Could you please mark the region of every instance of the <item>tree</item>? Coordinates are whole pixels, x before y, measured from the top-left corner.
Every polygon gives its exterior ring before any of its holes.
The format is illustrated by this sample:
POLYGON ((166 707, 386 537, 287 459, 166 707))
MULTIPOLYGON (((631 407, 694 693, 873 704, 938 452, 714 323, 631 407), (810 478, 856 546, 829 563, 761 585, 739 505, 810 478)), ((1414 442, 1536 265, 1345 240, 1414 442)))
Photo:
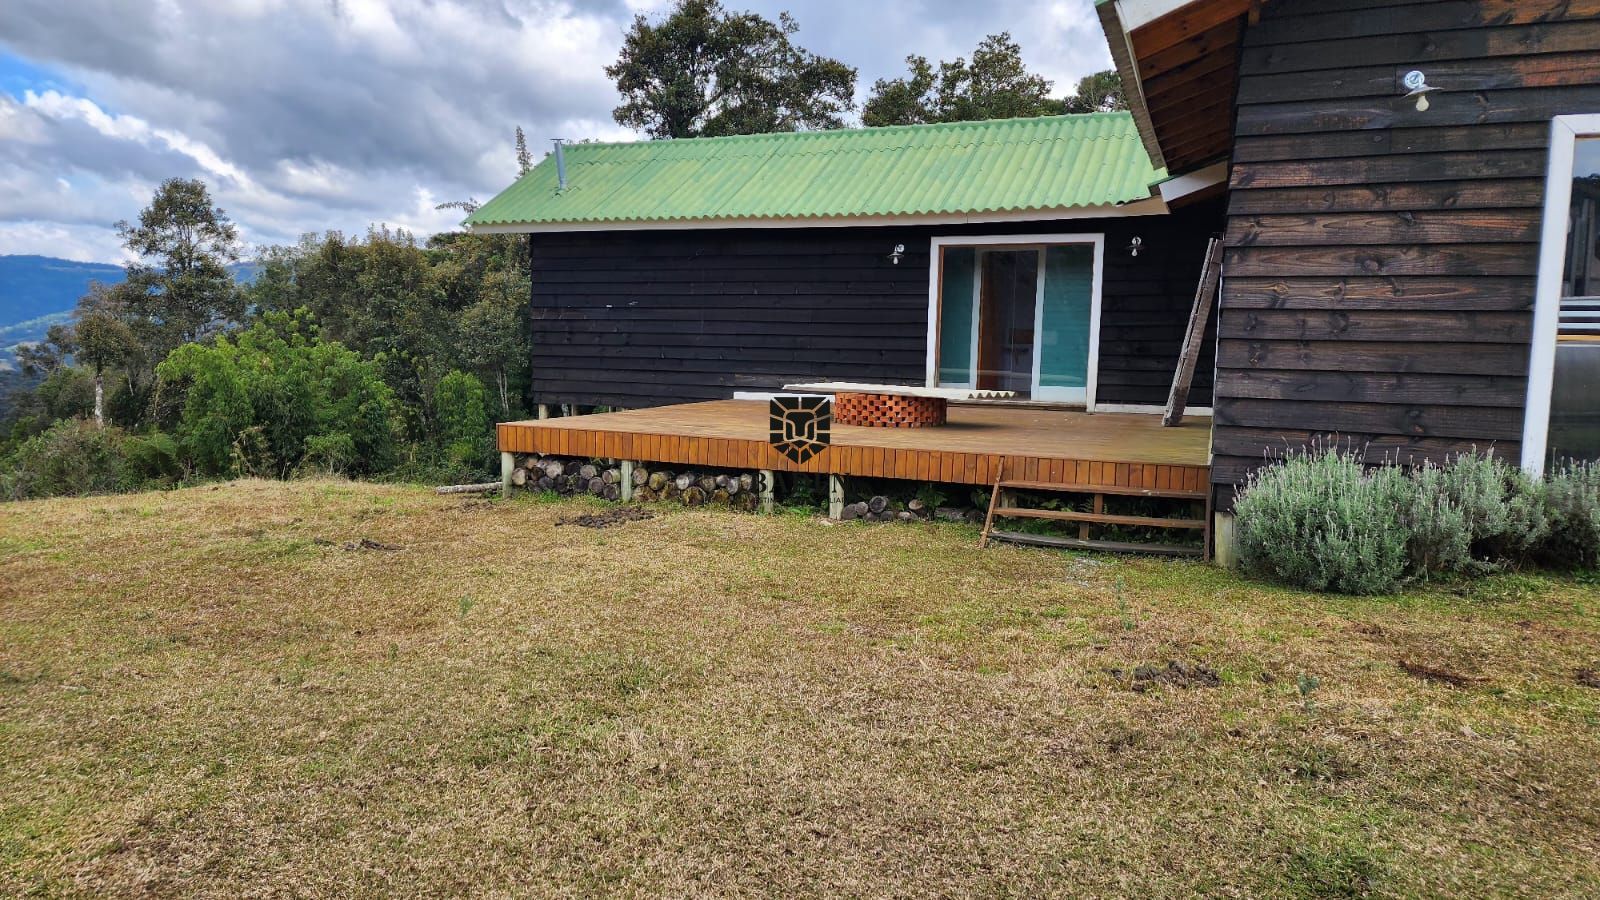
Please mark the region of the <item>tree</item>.
POLYGON ((900 125, 1054 115, 1068 111, 1066 102, 1049 96, 1054 83, 1044 77, 1028 73, 1021 59, 1020 47, 1006 31, 984 38, 975 48, 970 64, 961 56, 950 62, 940 62, 936 71, 924 56, 907 56, 908 76, 900 79, 878 79, 863 109, 863 124, 870 126, 900 125))
POLYGON ((168 351, 242 317, 244 309, 241 294, 226 264, 237 262, 241 254, 237 231, 222 209, 214 207, 204 182, 177 178, 164 181, 134 225, 124 220, 116 225, 125 247, 139 258, 127 267, 127 311, 148 325, 141 337, 149 341, 150 358, 158 359, 168 351))
POLYGON ((1066 111, 1072 113, 1108 112, 1127 108, 1119 74, 1115 69, 1098 72, 1080 79, 1075 95, 1066 99, 1066 111))
POLYGON ((367 360, 336 342, 323 340, 307 314, 268 313, 247 329, 206 344, 188 343, 169 355, 157 368, 162 382, 181 398, 182 414, 175 431, 187 460, 201 472, 285 476, 305 466, 364 475, 384 470, 393 460, 392 429, 393 396, 377 372, 382 360, 367 360))
POLYGON ((493 441, 485 389, 481 381, 475 376, 456 370, 444 376, 435 387, 434 399, 439 425, 439 438, 446 462, 461 474, 484 470, 493 454, 493 441))
POLYGON ((636 16, 616 63, 606 69, 624 99, 612 113, 617 123, 647 132, 653 139, 761 133, 841 127, 844 114, 852 110, 856 71, 838 60, 817 56, 791 43, 799 26, 787 12, 780 13, 777 24, 754 13, 729 13, 715 0, 679 0, 667 16, 654 25, 643 15, 636 16))
POLYGON ((74 328, 67 324, 57 324, 49 326, 44 340, 19 345, 15 352, 18 364, 24 373, 31 376, 47 376, 62 367, 68 365, 72 354, 76 349, 74 328))
POLYGON ((518 169, 518 177, 525 176, 534 166, 531 152, 529 150, 524 132, 519 125, 515 130, 515 151, 518 169))
POLYGON ((523 369, 529 358, 529 342, 525 331, 527 283, 510 273, 496 273, 492 285, 503 286, 503 290, 489 290, 492 284, 486 283, 480 299, 461 313, 459 330, 463 359, 475 372, 492 380, 498 393, 501 415, 511 418, 510 384, 512 377, 523 369))
POLYGON ((123 296, 127 291, 93 283, 88 294, 81 298, 74 314, 75 320, 76 359, 93 370, 93 414, 96 424, 103 427, 105 423, 105 409, 104 373, 109 368, 133 368, 129 364, 142 357, 140 341, 126 318, 123 296))

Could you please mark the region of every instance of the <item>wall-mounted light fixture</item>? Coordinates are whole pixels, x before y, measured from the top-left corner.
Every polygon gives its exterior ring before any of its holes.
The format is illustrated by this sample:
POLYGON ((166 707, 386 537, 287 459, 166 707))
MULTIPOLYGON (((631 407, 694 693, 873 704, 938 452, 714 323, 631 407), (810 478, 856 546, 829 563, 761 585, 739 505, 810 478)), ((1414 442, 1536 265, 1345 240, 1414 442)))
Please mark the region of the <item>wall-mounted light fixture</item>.
POLYGON ((1425 74, 1420 70, 1411 70, 1403 77, 1403 83, 1408 91, 1404 98, 1409 99, 1415 98, 1417 111, 1426 112, 1430 105, 1427 94, 1440 89, 1427 84, 1425 74))
POLYGON ((890 259, 893 264, 898 265, 901 260, 905 255, 905 244, 896 244, 888 258, 890 259))
POLYGON ((1131 257, 1137 258, 1141 251, 1143 242, 1141 237, 1135 236, 1131 240, 1126 249, 1131 257))

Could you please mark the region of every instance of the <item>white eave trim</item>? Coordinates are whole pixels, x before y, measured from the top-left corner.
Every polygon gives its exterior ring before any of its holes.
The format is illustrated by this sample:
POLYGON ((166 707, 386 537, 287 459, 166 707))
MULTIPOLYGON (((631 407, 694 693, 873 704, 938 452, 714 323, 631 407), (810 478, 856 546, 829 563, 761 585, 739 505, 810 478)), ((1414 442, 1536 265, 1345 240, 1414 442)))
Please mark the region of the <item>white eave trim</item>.
POLYGON ((1097 5, 1096 10, 1116 69, 1120 74, 1125 98, 1148 156, 1159 169, 1166 166, 1164 154, 1158 142, 1143 90, 1136 58, 1132 47, 1131 36, 1132 27, 1127 24, 1119 1, 1097 5))
POLYGON ((1197 0, 1116 0, 1115 5, 1124 28, 1129 32, 1190 5, 1197 0))
POLYGON ((1169 204, 1179 199, 1227 182, 1229 171, 1229 162, 1224 160, 1192 172, 1172 178, 1158 185, 1159 194, 1164 201, 1169 204))
POLYGON ((628 222, 518 223, 469 226, 469 232, 480 234, 519 234, 630 231, 669 231, 723 229, 865 227, 882 226, 961 225, 1115 218, 1166 214, 1170 211, 1163 197, 1151 197, 1129 203, 1039 210, 1023 210, 989 213, 965 213, 921 215, 737 218, 628 222))

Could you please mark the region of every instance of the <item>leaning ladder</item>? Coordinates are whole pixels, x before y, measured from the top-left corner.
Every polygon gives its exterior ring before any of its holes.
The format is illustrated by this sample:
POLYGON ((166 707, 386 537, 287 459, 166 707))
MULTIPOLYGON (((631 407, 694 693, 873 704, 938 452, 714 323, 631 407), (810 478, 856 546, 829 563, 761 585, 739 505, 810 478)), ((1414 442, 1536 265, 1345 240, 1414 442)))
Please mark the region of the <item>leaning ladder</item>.
POLYGON ((1006 480, 1002 465, 994 487, 980 540, 980 547, 986 547, 991 540, 1042 547, 1180 556, 1198 556, 1208 559, 1211 542, 1210 492, 1204 489, 1194 490, 1148 488, 1108 485, 1066 485, 1050 482, 1006 480), (1105 499, 1107 495, 1165 498, 1191 501, 1204 508, 1201 518, 1158 517, 1104 513, 1105 499), (1089 536, 1095 525, 1140 526, 1172 530, 1195 530, 1203 532, 1201 547, 1174 544, 1142 543, 1094 539, 1089 536), (1034 509, 1015 505, 1011 492, 1019 490, 1091 497, 1092 511, 1034 509), (1079 523, 1079 530, 1076 539, 995 529, 995 520, 1005 518, 1031 518, 1079 523))
POLYGON ((1196 370, 1210 311, 1220 280, 1222 257, 1222 240, 1213 237, 1209 242, 1189 322, 1163 416, 1163 425, 1174 426, 1182 421, 1193 377, 1196 370))

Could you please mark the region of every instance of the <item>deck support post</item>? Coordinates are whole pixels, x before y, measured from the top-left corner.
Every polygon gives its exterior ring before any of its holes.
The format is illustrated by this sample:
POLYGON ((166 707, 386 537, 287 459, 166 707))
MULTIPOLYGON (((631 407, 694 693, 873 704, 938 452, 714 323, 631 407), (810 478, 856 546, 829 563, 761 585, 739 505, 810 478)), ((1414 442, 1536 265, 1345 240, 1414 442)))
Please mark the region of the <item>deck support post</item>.
POLYGON ((842 519, 845 493, 843 476, 836 474, 829 474, 829 495, 828 518, 836 520, 842 519))
POLYGON ((516 465, 515 454, 503 450, 500 455, 501 459, 501 488, 502 498, 509 499, 512 492, 512 475, 516 465))
POLYGON ((631 502, 633 498, 634 483, 633 482, 634 464, 633 460, 621 460, 620 465, 620 499, 625 502, 631 502))
POLYGON ((759 471, 759 509, 762 514, 770 515, 774 512, 775 504, 775 474, 773 470, 765 469, 759 471))
POLYGON ((550 408, 549 404, 538 404, 536 410, 537 419, 544 420, 550 418, 550 408))
POLYGON ((1237 569, 1239 565, 1239 551, 1234 517, 1233 513, 1217 512, 1213 514, 1212 540, 1214 545, 1212 559, 1215 564, 1227 569, 1237 569))

